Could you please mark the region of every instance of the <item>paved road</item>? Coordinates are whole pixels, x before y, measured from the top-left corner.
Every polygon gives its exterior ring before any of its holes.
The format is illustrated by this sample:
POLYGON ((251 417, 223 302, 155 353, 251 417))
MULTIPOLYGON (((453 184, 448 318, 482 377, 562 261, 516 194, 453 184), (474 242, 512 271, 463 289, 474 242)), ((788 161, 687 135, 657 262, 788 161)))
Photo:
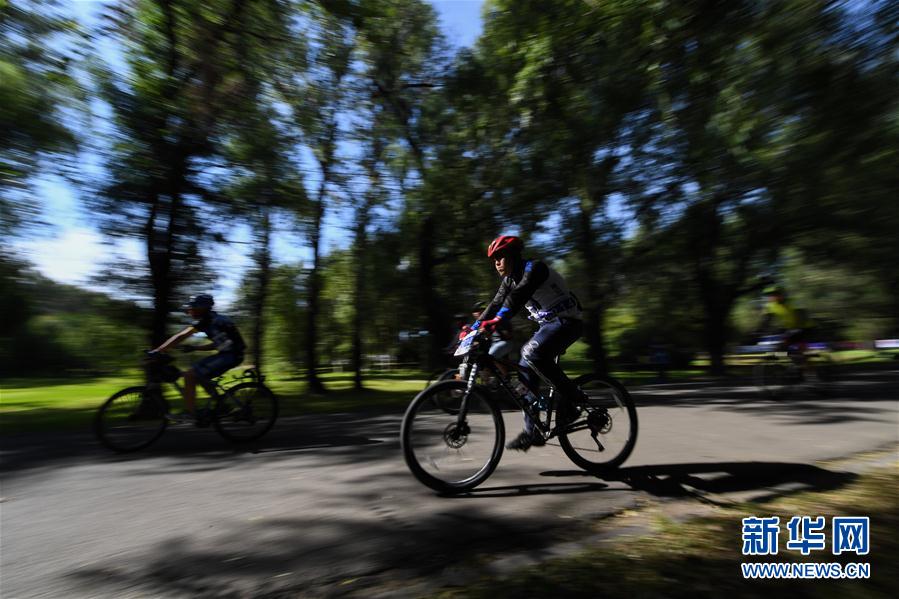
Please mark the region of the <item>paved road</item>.
MULTIPOLYGON (((853 475, 815 463, 899 442, 899 370, 853 375, 828 398, 806 396, 777 401, 760 400, 750 388, 705 384, 654 386, 635 391, 642 426, 637 448, 616 480, 599 480, 575 470, 558 447, 551 445, 520 455, 508 451, 494 476, 473 494, 455 498, 437 497, 410 477, 401 458, 397 439, 400 413, 318 416, 282 422, 258 447, 234 452, 210 431, 172 430, 153 448, 135 457, 116 457, 97 448, 89 435, 17 435, 3 439, 0 499, 0 593, 3 597, 256 596, 285 590, 331 595, 357 587, 370 577, 421 575, 448 582, 465 575, 457 567, 474 556, 533 550, 594 531, 596 517, 651 500, 698 492, 713 497, 766 489, 779 485, 825 488, 845 483, 853 475)), ((506 429, 518 431, 518 416, 509 414, 506 429)))

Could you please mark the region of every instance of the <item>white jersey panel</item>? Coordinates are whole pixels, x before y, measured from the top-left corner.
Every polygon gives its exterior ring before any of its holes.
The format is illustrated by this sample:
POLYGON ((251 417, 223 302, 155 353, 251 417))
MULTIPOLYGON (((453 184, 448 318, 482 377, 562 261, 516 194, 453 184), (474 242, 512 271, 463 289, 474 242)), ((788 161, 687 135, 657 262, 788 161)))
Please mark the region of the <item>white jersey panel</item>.
MULTIPOLYGON (((546 280, 533 294, 525 305, 530 314, 530 318, 540 323, 550 322, 558 318, 581 318, 581 308, 576 298, 568 288, 562 276, 553 269, 547 266, 549 274, 546 280)), ((530 261, 525 268, 532 266, 530 261)))

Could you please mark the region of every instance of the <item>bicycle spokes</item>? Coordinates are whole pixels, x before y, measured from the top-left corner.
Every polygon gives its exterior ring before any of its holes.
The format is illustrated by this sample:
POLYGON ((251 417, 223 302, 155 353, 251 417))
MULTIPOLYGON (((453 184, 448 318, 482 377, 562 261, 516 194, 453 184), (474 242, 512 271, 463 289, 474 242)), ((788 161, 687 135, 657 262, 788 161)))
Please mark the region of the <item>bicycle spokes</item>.
POLYGON ((463 384, 454 384, 441 383, 427 390, 422 398, 410 408, 404 427, 404 440, 408 458, 423 470, 424 478, 431 481, 435 487, 444 484, 448 486, 459 485, 474 479, 488 467, 494 458, 500 439, 497 420, 502 417, 497 415, 484 397, 478 392, 467 393, 463 384))
POLYGON ((125 452, 135 451, 146 447, 155 441, 166 428, 167 422, 165 417, 166 405, 159 389, 149 389, 145 387, 131 387, 116 393, 103 404, 95 416, 94 429, 99 440, 106 446, 114 451, 125 452))
POLYGON ((247 441, 255 439, 264 434, 273 426, 278 413, 278 406, 276 398, 267 387, 258 383, 242 383, 227 390, 218 402, 216 418, 214 422, 217 430, 224 436, 233 441, 247 441))
POLYGON ((577 420, 568 426, 560 436, 560 443, 568 456, 581 467, 592 470, 616 465, 625 459, 632 449, 636 438, 636 412, 632 400, 623 387, 613 381, 595 376, 580 383, 583 394, 576 402, 574 408, 579 415, 577 420))

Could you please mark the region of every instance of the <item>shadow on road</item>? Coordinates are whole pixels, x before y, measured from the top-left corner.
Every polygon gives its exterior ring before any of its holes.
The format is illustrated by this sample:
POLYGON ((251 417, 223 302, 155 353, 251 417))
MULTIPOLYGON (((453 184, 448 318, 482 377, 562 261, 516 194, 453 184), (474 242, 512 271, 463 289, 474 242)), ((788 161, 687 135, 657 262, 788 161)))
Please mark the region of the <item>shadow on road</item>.
POLYGON ((598 492, 608 489, 608 484, 594 482, 586 482, 582 483, 558 483, 530 484, 488 487, 480 487, 466 493, 441 496, 455 499, 462 498, 486 498, 509 497, 552 494, 568 494, 598 492))
POLYGON ((129 454, 116 454, 100 446, 92 434, 87 432, 73 433, 26 433, 4 436, 0 442, 0 451, 5 479, 36 468, 56 468, 88 463, 104 463, 145 462, 154 466, 141 472, 163 474, 170 469, 204 471, 228 468, 249 455, 264 455, 270 459, 286 459, 308 451, 325 450, 337 458, 360 463, 383 458, 383 453, 375 448, 385 445, 393 447, 398 443, 399 429, 398 417, 391 414, 333 414, 329 415, 310 415, 294 418, 281 419, 270 433, 256 442, 245 444, 230 444, 210 429, 197 429, 188 425, 171 427, 156 444, 145 450, 129 454))
POLYGON ((750 381, 745 380, 649 385, 631 390, 638 408, 654 406, 675 407, 708 407, 723 410, 772 416, 792 424, 813 425, 863 421, 877 422, 894 417, 896 400, 899 400, 899 371, 883 369, 869 372, 843 373, 842 378, 826 387, 822 393, 799 385, 774 398, 762 396, 750 381))
MULTIPOLYGON (((847 472, 836 472, 808 464, 780 462, 723 462, 719 463, 699 463, 652 465, 625 468, 597 477, 603 480, 621 482, 634 489, 659 497, 678 497, 695 496, 697 491, 712 495, 772 489, 807 490, 823 491, 838 488, 854 480, 855 475, 847 472)), ((552 477, 595 477, 580 470, 542 471, 541 476, 552 477)))
MULTIPOLYGON (((479 555, 489 555, 523 546, 536 551, 554 542, 555 521, 525 513, 499 517, 483 506, 458 503, 436 510, 416 510, 407 502, 395 506, 371 505, 380 517, 372 518, 367 514, 305 514, 299 509, 296 516, 249 521, 229 520, 216 524, 223 531, 210 543, 188 535, 176 536, 147 547, 140 556, 129 563, 98 563, 72 569, 67 577, 84 593, 108 594, 110 589, 151 589, 160 596, 225 597, 296 597, 341 596, 335 589, 363 577, 394 570, 397 580, 404 580, 410 575, 427 576, 434 579, 449 575, 455 566, 479 555), (317 592, 325 585, 331 591, 317 592)), ((392 487, 389 475, 383 485, 392 487)), ((405 472, 395 475, 406 479, 405 472)))
MULTIPOLYGON (((626 468, 605 477, 605 482, 586 481, 487 487, 447 500, 445 509, 416 511, 408 505, 378 504, 375 495, 360 497, 381 517, 374 519, 360 515, 306 516, 299 512, 295 518, 220 522, 225 531, 211 544, 188 537, 174 537, 149 548, 132 567, 118 567, 114 564, 83 567, 69 573, 83 591, 128 587, 155 589, 158 593, 198 596, 332 596, 338 586, 393 570, 390 580, 404 580, 411 576, 425 576, 434 581, 455 579, 471 560, 508 551, 537 551, 559 541, 577 540, 569 520, 538 516, 527 511, 497 514, 486 500, 544 494, 596 494, 597 499, 610 492, 629 492, 629 488, 615 488, 611 483, 622 482, 631 488, 662 497, 696 494, 690 489, 699 489, 712 495, 791 484, 817 490, 834 489, 853 481, 855 475, 803 464, 772 462, 726 462, 702 464, 670 464, 626 468)), ((545 471, 542 476, 592 478, 581 471, 545 471)), ((397 483, 390 477, 405 477, 406 473, 394 473, 379 482, 389 489, 397 483)))

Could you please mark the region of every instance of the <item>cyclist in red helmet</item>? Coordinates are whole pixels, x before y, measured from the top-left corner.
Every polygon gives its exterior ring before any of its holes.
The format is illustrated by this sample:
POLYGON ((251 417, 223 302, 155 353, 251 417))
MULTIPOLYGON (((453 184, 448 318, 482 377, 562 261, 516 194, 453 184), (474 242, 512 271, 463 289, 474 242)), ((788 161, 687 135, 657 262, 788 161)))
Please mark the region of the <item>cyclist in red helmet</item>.
MULTIPOLYGON (((495 239, 488 247, 487 256, 493 259, 495 267, 502 280, 496 295, 472 326, 473 330, 482 327, 495 328, 500 322, 510 319, 524 307, 530 312, 529 318, 537 322, 539 327, 530 340, 521 348, 520 379, 535 397, 539 396, 540 376, 545 377, 564 397, 571 397, 578 391, 556 362, 556 358, 581 336, 583 329, 581 306, 560 275, 540 260, 522 259, 523 243, 519 237, 504 235, 495 239)), ((533 422, 525 415, 524 430, 506 446, 510 449, 526 451, 533 445, 542 445, 545 441, 541 435, 535 434, 533 422)))

